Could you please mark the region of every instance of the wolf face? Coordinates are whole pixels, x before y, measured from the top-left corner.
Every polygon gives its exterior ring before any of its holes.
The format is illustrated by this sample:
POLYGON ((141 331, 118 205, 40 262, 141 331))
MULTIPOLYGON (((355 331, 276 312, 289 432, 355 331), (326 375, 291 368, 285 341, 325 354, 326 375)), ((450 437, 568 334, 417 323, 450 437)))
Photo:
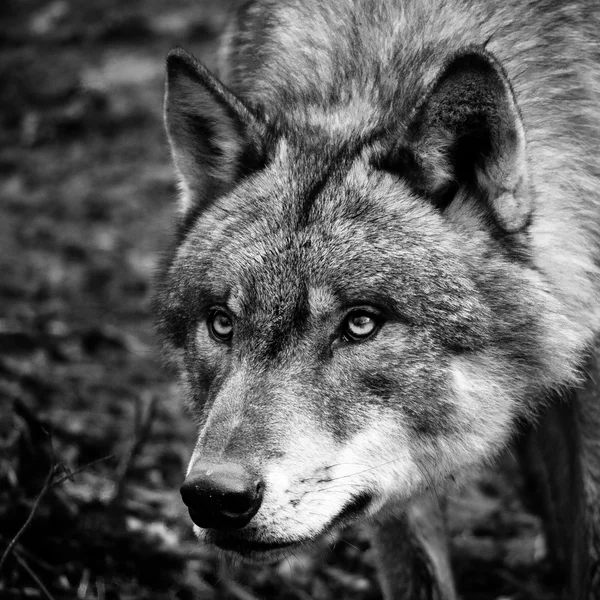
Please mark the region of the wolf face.
POLYGON ((394 112, 395 98, 390 99, 375 126, 346 132, 301 120, 295 112, 272 114, 237 97, 181 49, 169 54, 166 124, 182 186, 182 206, 177 241, 163 268, 156 305, 162 334, 178 358, 187 398, 199 421, 199 435, 182 492, 200 538, 253 560, 271 560, 346 521, 396 510, 409 498, 497 455, 513 430, 516 419, 535 411, 534 399, 545 390, 573 381, 582 338, 566 333, 564 312, 533 263, 528 230, 533 216, 524 129, 510 84, 495 57, 480 48, 467 47, 448 53, 415 104, 394 112))

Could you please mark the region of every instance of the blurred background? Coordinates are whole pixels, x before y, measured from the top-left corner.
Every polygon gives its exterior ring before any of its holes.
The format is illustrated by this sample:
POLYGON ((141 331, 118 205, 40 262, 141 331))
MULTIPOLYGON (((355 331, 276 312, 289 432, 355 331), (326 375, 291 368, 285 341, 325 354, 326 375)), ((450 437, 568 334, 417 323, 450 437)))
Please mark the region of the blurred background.
MULTIPOLYGON (((169 238, 176 190, 162 123, 163 67, 165 54, 173 45, 183 45, 211 67, 230 0, 93 0, 1 0, 0 5, 0 599, 238 599, 277 598, 295 600, 380 599, 366 532, 360 527, 345 530, 276 566, 256 567, 223 564, 215 554, 195 543, 178 490, 193 443, 194 429, 178 398, 174 375, 164 367, 153 334, 149 305, 154 267, 169 238)), ((497 469, 487 471, 449 503, 450 534, 459 590, 465 599, 556 599, 559 576, 549 562, 539 519, 523 505, 527 495, 510 454, 497 469)))

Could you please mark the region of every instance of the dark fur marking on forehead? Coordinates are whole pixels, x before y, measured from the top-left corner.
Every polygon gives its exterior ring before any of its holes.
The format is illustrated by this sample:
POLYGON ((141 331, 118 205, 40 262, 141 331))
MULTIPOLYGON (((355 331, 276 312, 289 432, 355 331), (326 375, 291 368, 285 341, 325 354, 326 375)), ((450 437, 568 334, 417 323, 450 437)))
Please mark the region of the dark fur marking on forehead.
POLYGON ((312 186, 303 196, 300 203, 298 213, 298 227, 302 228, 308 225, 309 216, 316 200, 320 195, 328 182, 331 174, 332 167, 330 167, 320 175, 320 176, 312 185, 312 186))
POLYGON ((249 274, 244 286, 246 293, 243 304, 247 307, 262 307, 263 315, 240 333, 252 346, 252 354, 259 359, 275 360, 291 341, 301 334, 309 316, 309 309, 308 290, 298 271, 294 269, 289 274, 286 280, 280 279, 281 285, 276 290, 270 286, 266 289, 262 286, 260 281, 254 276, 249 274))
POLYGON ((270 359, 274 359, 282 352, 286 345, 292 337, 301 333, 309 315, 308 300, 307 292, 296 297, 293 307, 290 307, 287 311, 278 306, 279 310, 274 316, 274 323, 272 335, 265 346, 266 353, 266 357, 270 359))
POLYGON ((299 156, 298 164, 302 166, 296 168, 299 172, 298 181, 306 177, 306 173, 314 173, 314 178, 310 180, 299 201, 297 211, 298 219, 296 224, 299 229, 308 226, 316 202, 327 186, 333 180, 341 180, 351 167, 352 163, 361 152, 368 140, 360 139, 341 142, 336 142, 325 137, 319 132, 313 132, 312 136, 307 136, 309 141, 300 141, 294 138, 292 142, 295 146, 299 156))

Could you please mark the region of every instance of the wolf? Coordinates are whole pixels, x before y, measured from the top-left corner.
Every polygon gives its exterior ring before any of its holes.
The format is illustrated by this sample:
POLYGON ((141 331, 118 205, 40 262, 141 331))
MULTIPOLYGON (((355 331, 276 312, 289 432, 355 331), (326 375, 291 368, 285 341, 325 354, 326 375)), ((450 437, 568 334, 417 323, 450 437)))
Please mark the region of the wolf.
POLYGON ((600 598, 600 83, 600 4, 594 0, 256 0, 239 3, 225 34, 218 77, 179 47, 167 55, 165 124, 181 189, 174 241, 159 272, 155 304, 159 331, 179 370, 185 397, 198 421, 199 433, 181 492, 199 538, 229 554, 256 562, 275 561, 340 525, 361 519, 370 523, 386 599, 456 598, 443 526, 443 499, 456 484, 493 460, 518 437, 524 463, 540 494, 551 546, 568 575, 564 598, 600 598))

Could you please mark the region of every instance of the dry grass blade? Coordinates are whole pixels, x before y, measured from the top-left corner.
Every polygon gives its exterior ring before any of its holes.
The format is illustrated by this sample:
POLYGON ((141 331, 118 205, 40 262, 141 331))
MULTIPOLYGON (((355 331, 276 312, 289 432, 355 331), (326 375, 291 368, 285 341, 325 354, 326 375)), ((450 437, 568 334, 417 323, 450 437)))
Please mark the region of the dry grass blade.
POLYGON ((25 522, 9 543, 0 560, 0 571, 20 538, 24 533, 33 519, 41 501, 51 486, 51 481, 55 471, 55 465, 53 460, 51 466, 45 480, 43 488, 38 495, 30 512, 25 522))
POLYGON ((113 506, 118 505, 122 502, 125 490, 127 476, 145 444, 149 436, 156 413, 157 401, 157 396, 152 394, 138 397, 136 405, 136 413, 135 440, 129 452, 121 463, 118 473, 115 485, 115 492, 111 502, 113 506))
POLYGON ((36 574, 22 557, 21 558, 16 551, 14 555, 16 560, 19 564, 31 577, 48 600, 55 600, 55 599, 36 574))

